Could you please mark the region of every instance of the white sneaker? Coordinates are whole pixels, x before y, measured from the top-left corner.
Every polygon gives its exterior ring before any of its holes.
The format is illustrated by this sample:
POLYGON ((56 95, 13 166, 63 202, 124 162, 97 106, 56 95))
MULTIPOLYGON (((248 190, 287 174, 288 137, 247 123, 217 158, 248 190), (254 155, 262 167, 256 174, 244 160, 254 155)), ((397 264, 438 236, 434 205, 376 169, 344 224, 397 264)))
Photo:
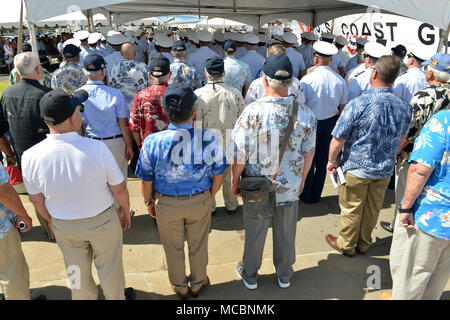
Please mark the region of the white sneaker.
POLYGON ((243 267, 243 263, 242 261, 238 263, 236 267, 236 273, 239 278, 242 279, 243 282, 247 289, 253 290, 257 289, 257 284, 251 284, 247 283, 243 277, 242 278, 243 267))
POLYGON ((290 284, 290 282, 286 283, 281 282, 279 278, 278 279, 278 283, 280 287, 281 288, 286 289, 284 288, 289 288, 290 284))

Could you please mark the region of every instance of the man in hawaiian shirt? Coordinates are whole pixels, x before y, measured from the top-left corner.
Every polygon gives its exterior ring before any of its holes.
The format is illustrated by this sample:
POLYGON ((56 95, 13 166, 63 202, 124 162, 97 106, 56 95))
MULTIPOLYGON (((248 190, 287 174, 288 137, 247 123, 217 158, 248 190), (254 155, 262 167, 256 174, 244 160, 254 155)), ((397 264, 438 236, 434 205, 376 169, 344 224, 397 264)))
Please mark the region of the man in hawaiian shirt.
POLYGON ((30 292, 29 269, 22 250, 20 236, 17 227, 19 220, 26 223, 26 228, 20 232, 26 232, 32 229, 32 219, 27 213, 20 199, 15 191, 9 183, 9 177, 6 171, 0 163, 0 285, 7 300, 30 300, 30 292))
POLYGON ((178 40, 173 43, 171 54, 175 61, 170 65, 170 70, 172 74, 169 81, 169 85, 174 84, 181 84, 189 86, 194 90, 197 88, 199 83, 197 71, 192 67, 188 66, 185 61, 187 55, 186 46, 182 40, 178 40))
POLYGON ((410 164, 405 193, 399 212, 399 216, 395 225, 393 240, 390 255, 390 266, 393 282, 392 299, 411 300, 439 300, 450 275, 450 168, 449 164, 450 144, 450 110, 444 110, 434 115, 426 124, 417 138, 409 160, 410 164))
POLYGON ((330 146, 327 168, 328 173, 335 173, 339 165, 344 173, 346 183, 338 187, 339 203, 341 210, 341 229, 338 238, 330 234, 326 235, 326 240, 333 249, 347 256, 354 256, 356 251, 363 254, 367 252, 372 242, 371 234, 376 224, 388 184, 393 173, 397 150, 406 137, 408 130, 412 112, 410 106, 400 98, 394 95, 392 86, 399 72, 400 62, 397 57, 390 55, 379 58, 370 77, 372 89, 368 90, 358 97, 349 102, 343 110, 332 133, 333 137, 330 146), (343 148, 342 158, 339 156, 343 148))
POLYGON ((245 63, 239 60, 235 56, 237 48, 235 41, 231 40, 226 40, 223 46, 223 50, 225 69, 224 83, 234 87, 240 91, 243 95, 245 97, 249 87, 252 80, 251 72, 249 66, 245 63))
POLYGON ((406 185, 406 179, 409 166, 408 160, 414 146, 414 142, 420 131, 428 120, 436 113, 450 107, 450 74, 444 70, 450 66, 450 54, 437 53, 430 59, 422 64, 427 68, 425 76, 429 86, 416 92, 411 99, 410 104, 413 110, 413 114, 407 139, 401 148, 397 161, 396 168, 396 181, 395 190, 396 204, 393 222, 381 221, 380 224, 386 231, 393 232, 396 214, 401 202, 406 185), (435 60, 434 67, 430 65, 435 60))
POLYGON ((162 99, 164 93, 168 86, 168 81, 171 75, 170 70, 170 61, 159 53, 150 60, 150 70, 149 75, 152 82, 149 87, 139 92, 134 100, 133 107, 130 113, 129 123, 129 127, 138 146, 141 148, 145 139, 149 134, 161 131, 166 130, 169 124, 169 120, 163 110, 162 99))
POLYGON ((278 283, 281 288, 289 287, 291 278, 294 272, 292 266, 295 261, 295 242, 298 212, 298 199, 301 192, 314 155, 316 137, 316 121, 314 115, 305 104, 299 104, 297 118, 282 161, 278 166, 278 151, 261 155, 261 150, 268 150, 269 146, 274 144, 279 145, 279 141, 285 133, 293 112, 293 97, 287 95, 292 82, 293 72, 291 63, 287 55, 273 55, 268 57, 263 68, 266 96, 259 99, 245 108, 235 125, 230 143, 227 147, 227 153, 232 164, 232 190, 235 195, 240 195, 240 178, 243 171, 248 176, 265 176, 270 179, 278 172, 274 185, 276 189, 276 211, 271 219, 253 219, 244 215, 245 235, 245 243, 243 259, 237 266, 237 273, 242 279, 245 286, 249 289, 257 289, 258 271, 262 262, 262 254, 268 229, 271 224, 273 235, 273 261, 278 278, 278 283), (258 161, 251 160, 259 157, 258 161), (245 160, 244 164, 239 160, 245 160))
POLYGON ((83 71, 83 67, 79 65, 80 57, 80 49, 73 44, 69 44, 64 47, 63 52, 64 61, 66 62, 64 66, 55 71, 52 78, 52 89, 60 88, 73 92, 78 89, 85 85, 88 79, 87 78, 83 71))

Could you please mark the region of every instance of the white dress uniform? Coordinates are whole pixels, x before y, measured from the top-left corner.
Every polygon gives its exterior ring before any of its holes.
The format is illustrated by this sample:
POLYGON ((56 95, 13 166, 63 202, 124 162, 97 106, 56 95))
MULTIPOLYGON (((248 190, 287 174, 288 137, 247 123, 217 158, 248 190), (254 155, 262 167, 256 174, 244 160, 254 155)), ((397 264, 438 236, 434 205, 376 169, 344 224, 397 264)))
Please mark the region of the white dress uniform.
POLYGON ((334 68, 339 71, 339 68, 344 67, 345 67, 344 58, 342 50, 339 50, 338 48, 338 53, 332 57, 332 62, 331 60, 330 66, 334 68))
POLYGON ((371 66, 364 71, 353 79, 350 84, 348 91, 348 101, 352 100, 354 98, 358 97, 364 92, 368 90, 372 89, 370 82, 370 77, 374 68, 375 67, 371 66))
MULTIPOLYGON (((263 82, 263 77, 261 77, 256 79, 250 84, 249 88, 245 97, 245 104, 248 105, 257 100, 261 98, 266 96, 265 88, 263 82)), ((297 78, 293 77, 293 82, 289 89, 288 96, 294 96, 299 104, 305 104, 305 98, 302 90, 300 85, 300 81, 297 78)))
POLYGON ((296 51, 302 54, 302 55, 306 69, 308 69, 314 66, 314 51, 313 46, 308 44, 309 45, 302 44, 302 45, 296 48, 296 51))
POLYGON ((194 67, 197 72, 199 76, 199 82, 201 83, 205 83, 206 81, 204 73, 205 71, 205 64, 206 60, 214 56, 216 56, 220 57, 219 55, 207 47, 201 47, 191 54, 188 54, 187 59, 186 57, 186 62, 189 66, 194 67))
POLYGON ((357 67, 358 65, 358 57, 363 49, 359 50, 354 56, 350 58, 345 67, 345 72, 348 73, 353 69, 357 67))
POLYGON ((353 80, 353 79, 363 73, 366 69, 365 64, 363 63, 361 64, 360 64, 356 67, 352 69, 347 73, 345 78, 347 86, 348 88, 353 80))
POLYGON ((286 52, 292 64, 293 70, 293 75, 298 78, 298 74, 300 70, 306 70, 306 67, 302 54, 297 51, 294 48, 290 47, 286 48, 286 52))
POLYGON ((90 53, 89 47, 81 45, 80 48, 80 60, 79 64, 82 66, 84 66, 84 60, 90 53))
POLYGON ((409 104, 412 97, 417 91, 422 89, 428 87, 428 83, 427 83, 424 71, 418 67, 416 68, 411 68, 404 74, 398 77, 394 83, 393 87, 393 91, 395 95, 405 100, 409 104))
POLYGON ((244 57, 239 58, 239 60, 247 64, 250 68, 252 79, 255 79, 258 73, 261 71, 265 61, 265 58, 263 57, 254 50, 248 50, 246 55, 242 56, 244 57))

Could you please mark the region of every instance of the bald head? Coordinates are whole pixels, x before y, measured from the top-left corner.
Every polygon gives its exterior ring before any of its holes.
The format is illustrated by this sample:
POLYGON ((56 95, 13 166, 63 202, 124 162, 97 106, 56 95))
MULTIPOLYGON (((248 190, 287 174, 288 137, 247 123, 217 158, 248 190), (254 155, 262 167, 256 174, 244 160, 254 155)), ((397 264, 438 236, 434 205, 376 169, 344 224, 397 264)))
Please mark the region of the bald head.
POLYGON ((124 58, 130 60, 134 60, 136 53, 135 47, 134 44, 130 43, 124 43, 121 48, 121 53, 124 58))

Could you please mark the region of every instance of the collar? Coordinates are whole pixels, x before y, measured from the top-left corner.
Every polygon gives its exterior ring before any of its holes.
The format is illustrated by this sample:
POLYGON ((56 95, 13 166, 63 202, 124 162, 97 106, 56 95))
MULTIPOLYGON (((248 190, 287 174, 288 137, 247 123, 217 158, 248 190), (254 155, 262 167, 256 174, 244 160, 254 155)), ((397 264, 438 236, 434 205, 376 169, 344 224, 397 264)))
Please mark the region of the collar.
POLYGON ((370 91, 376 93, 386 93, 391 92, 392 94, 393 90, 391 87, 381 87, 383 88, 378 88, 367 90, 366 92, 370 91))
POLYGON ((170 123, 168 127, 168 130, 188 129, 192 129, 193 127, 193 123, 191 122, 187 122, 189 123, 179 124, 170 123))
POLYGON ((32 84, 41 83, 38 81, 33 79, 21 78, 21 80, 22 80, 26 83, 32 84))
POLYGON ((407 73, 416 72, 422 72, 423 74, 422 68, 418 67, 413 67, 415 68, 411 68, 407 70, 407 73))
POLYGON ((89 80, 86 82, 86 85, 105 85, 105 83, 101 81, 97 81, 89 80))
POLYGON ((58 134, 47 134, 47 139, 49 139, 55 141, 66 141, 64 142, 72 141, 81 137, 78 133, 73 131, 74 132, 70 132, 58 134))

